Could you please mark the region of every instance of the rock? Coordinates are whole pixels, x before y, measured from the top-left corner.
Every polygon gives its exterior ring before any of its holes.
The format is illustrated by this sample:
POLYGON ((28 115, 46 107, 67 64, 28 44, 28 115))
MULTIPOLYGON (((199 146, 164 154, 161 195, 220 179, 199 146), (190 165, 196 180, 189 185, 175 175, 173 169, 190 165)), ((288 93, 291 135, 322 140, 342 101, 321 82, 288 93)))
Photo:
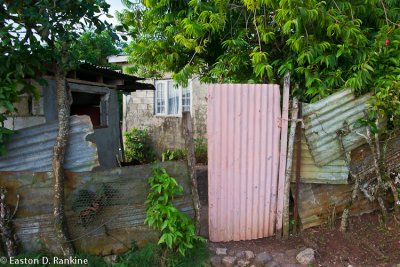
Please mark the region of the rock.
POLYGON ((110 255, 108 256, 104 256, 103 258, 106 263, 110 265, 111 265, 116 262, 117 258, 117 255, 110 255))
POLYGON ((212 256, 210 259, 211 266, 216 267, 217 267, 221 266, 222 262, 222 260, 220 256, 212 256))
POLYGON ((227 255, 227 248, 216 248, 216 254, 219 255, 227 255))
POLYGON ((257 265, 263 265, 268 262, 272 260, 273 259, 270 253, 266 252, 264 252, 257 254, 257 256, 255 258, 254 263, 257 265))
POLYGON ((236 250, 229 250, 227 255, 231 256, 235 256, 236 254, 236 250))
POLYGON ((229 256, 225 256, 222 260, 222 262, 223 266, 228 267, 233 267, 236 261, 236 257, 229 256))
POLYGON ((263 266, 268 267, 281 267, 281 264, 275 261, 270 261, 268 262, 263 266))
POLYGON ((250 263, 250 261, 242 259, 238 261, 238 266, 241 267, 245 267, 249 265, 250 263))
POLYGON ((244 258, 246 256, 245 253, 246 252, 240 251, 236 253, 236 257, 239 259, 244 258))
POLYGON ((246 259, 249 260, 254 258, 255 256, 253 252, 249 250, 248 251, 244 251, 246 259))
POLYGON ((308 248, 302 251, 296 256, 296 260, 301 264, 306 265, 311 264, 315 261, 314 250, 310 248, 308 248))

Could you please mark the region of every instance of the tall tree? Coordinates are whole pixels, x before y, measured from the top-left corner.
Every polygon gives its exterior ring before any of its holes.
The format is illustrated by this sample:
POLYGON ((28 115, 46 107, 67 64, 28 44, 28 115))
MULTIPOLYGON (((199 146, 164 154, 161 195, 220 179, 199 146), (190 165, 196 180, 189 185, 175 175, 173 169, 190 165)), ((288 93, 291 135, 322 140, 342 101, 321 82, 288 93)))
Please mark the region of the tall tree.
MULTIPOLYGON (((53 158, 52 162, 54 181, 54 224, 56 235, 58 239, 64 256, 71 256, 74 252, 72 244, 69 240, 64 209, 64 171, 63 164, 69 129, 68 120, 69 116, 70 100, 66 80, 66 73, 70 70, 76 68, 78 63, 76 49, 76 41, 86 28, 94 29, 98 32, 102 31, 109 27, 109 24, 98 19, 101 14, 107 13, 109 6, 104 0, 82 0, 78 1, 60 0, 27 0, 21 1, 2 1, 0 6, 1 44, 2 61, 9 63, 6 67, 0 69, 2 78, 9 76, 11 86, 1 85, 8 88, 13 96, 20 94, 17 84, 23 82, 27 76, 36 77, 39 69, 46 72, 52 72, 55 76, 58 113, 58 132, 53 151, 53 158), (16 67, 11 66, 10 62, 17 63, 16 67)), ((9 106, 10 100, 8 98, 7 108, 10 112, 13 108, 9 106)))
POLYGON ((112 67, 112 65, 107 61, 107 57, 118 54, 123 52, 121 47, 125 44, 120 41, 116 41, 108 31, 104 31, 100 33, 96 33, 92 31, 89 31, 84 33, 80 36, 78 40, 76 49, 78 54, 78 59, 90 63, 100 66, 107 66, 112 67))
POLYGON ((379 91, 391 81, 399 80, 400 4, 398 0, 349 1, 333 0, 329 1, 265 0, 174 1, 170 0, 162 1, 143 0, 134 2, 124 1, 128 9, 119 14, 119 19, 132 38, 128 50, 132 60, 132 70, 150 76, 164 72, 174 72, 176 80, 183 81, 194 73, 200 74, 203 80, 209 82, 280 82, 286 72, 290 71, 296 95, 302 100, 316 101, 343 87, 350 87, 360 93, 367 91, 379 91))

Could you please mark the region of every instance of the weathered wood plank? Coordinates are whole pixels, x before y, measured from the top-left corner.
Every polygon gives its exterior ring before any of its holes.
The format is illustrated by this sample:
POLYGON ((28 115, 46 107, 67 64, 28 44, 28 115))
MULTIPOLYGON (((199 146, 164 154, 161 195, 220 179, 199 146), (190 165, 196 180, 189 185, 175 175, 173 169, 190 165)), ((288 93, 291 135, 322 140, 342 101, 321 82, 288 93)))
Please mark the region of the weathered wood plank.
MULTIPOLYGON (((121 253, 127 250, 133 240, 140 244, 156 239, 158 234, 144 225, 145 213, 145 207, 144 202, 149 191, 147 180, 152 174, 152 168, 156 166, 165 167, 170 175, 175 178, 184 189, 183 195, 176 198, 175 202, 178 208, 193 217, 193 205, 191 199, 187 165, 183 162, 164 162, 164 163, 117 168, 112 170, 77 173, 67 173, 66 186, 66 210, 71 238, 78 250, 97 255, 106 255, 114 253, 121 253), (87 212, 96 209, 98 203, 100 208, 91 214, 87 212), (86 194, 87 198, 79 199, 86 194), (107 194, 112 197, 103 198, 107 194), (85 217, 88 213, 91 217, 85 217)), ((15 223, 17 235, 21 243, 23 251, 38 251, 44 249, 54 253, 59 253, 59 247, 56 241, 52 221, 52 173, 14 172, 0 172, 0 186, 8 189, 7 203, 13 208, 16 203, 16 194, 20 195, 19 209, 16 215, 15 223)))

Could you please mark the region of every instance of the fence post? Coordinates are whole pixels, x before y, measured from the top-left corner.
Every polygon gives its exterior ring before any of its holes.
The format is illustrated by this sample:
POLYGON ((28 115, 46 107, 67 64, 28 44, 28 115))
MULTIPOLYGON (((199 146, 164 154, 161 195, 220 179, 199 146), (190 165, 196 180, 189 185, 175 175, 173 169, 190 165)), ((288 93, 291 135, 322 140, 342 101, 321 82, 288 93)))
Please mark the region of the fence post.
POLYGON ((186 151, 187 155, 187 159, 190 175, 191 186, 191 190, 195 215, 195 222, 197 234, 201 233, 200 232, 200 211, 201 207, 199 198, 197 182, 196 171, 195 166, 196 168, 195 150, 194 146, 193 133, 193 126, 190 112, 183 112, 182 123, 182 127, 183 133, 185 140, 186 151))
POLYGON ((281 128, 280 158, 279 163, 278 187, 277 196, 277 206, 276 237, 281 239, 282 235, 283 216, 284 196, 285 178, 286 162, 287 142, 288 120, 289 99, 290 83, 290 73, 286 73, 284 80, 283 101, 282 105, 281 128))
POLYGON ((294 141, 296 129, 298 113, 298 102, 296 98, 293 98, 292 105, 292 109, 291 124, 289 137, 288 146, 285 177, 284 195, 283 218, 283 239, 287 239, 289 235, 289 210, 290 188, 291 177, 292 173, 293 159, 294 141))

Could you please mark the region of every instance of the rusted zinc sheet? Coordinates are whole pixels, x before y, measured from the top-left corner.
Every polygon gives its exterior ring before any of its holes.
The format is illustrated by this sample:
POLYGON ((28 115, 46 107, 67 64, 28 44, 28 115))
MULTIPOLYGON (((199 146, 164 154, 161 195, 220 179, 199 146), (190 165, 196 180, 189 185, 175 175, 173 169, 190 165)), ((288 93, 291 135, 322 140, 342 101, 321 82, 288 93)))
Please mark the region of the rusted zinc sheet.
MULTIPOLYGON (((58 126, 56 121, 20 130, 7 141, 6 148, 6 155, 0 158, 0 171, 25 171, 43 172, 52 170, 52 160, 53 148, 57 134, 58 126)), ((66 170, 77 172, 88 171, 99 165, 97 149, 96 145, 92 142, 88 141, 87 137, 93 133, 93 127, 89 116, 70 116, 70 131, 66 153, 65 166, 66 170)))
POLYGON ((346 151, 350 151, 365 143, 365 140, 354 131, 363 132, 366 128, 361 128, 355 129, 354 124, 358 119, 362 118, 367 107, 367 102, 371 97, 370 93, 356 98, 350 89, 346 89, 332 95, 322 100, 315 103, 303 105, 303 118, 304 122, 306 139, 312 156, 316 165, 321 166, 325 165, 332 161, 337 159, 343 155, 343 153, 338 142, 336 132, 347 128, 351 131, 343 137, 343 141, 346 151))
MULTIPOLYGON (((347 184, 348 180, 349 170, 346 161, 341 157, 323 166, 317 166, 314 161, 312 157, 305 138, 304 132, 303 131, 301 142, 301 158, 300 165, 301 163, 300 172, 300 182, 305 183, 335 184, 347 184)), ((296 181, 296 171, 294 167, 292 171, 291 181, 294 182, 296 181)), ((294 152, 294 162, 297 162, 297 149, 295 145, 294 152)))
POLYGON ((279 85, 243 84, 216 84, 209 86, 208 93, 208 123, 207 121, 209 170, 208 183, 209 193, 209 235, 211 241, 246 240, 260 238, 273 235, 275 230, 276 216, 277 191, 280 131, 279 125, 280 113, 280 94, 279 85))
MULTIPOLYGON (((352 156, 351 167, 352 171, 360 178, 362 184, 361 187, 366 183, 372 179, 376 178, 373 160, 373 156, 369 147, 367 143, 356 150, 352 151, 351 158, 352 156)), ((387 144, 387 150, 385 160, 385 164, 389 171, 396 173, 400 173, 400 134, 390 139, 387 144)), ((380 144, 383 145, 383 143, 380 144)))
MULTIPOLYGON (((344 185, 333 185, 309 184, 299 183, 299 216, 301 220, 301 228, 306 229, 315 226, 321 225, 340 217, 352 193, 352 185, 348 184, 344 185)), ((377 207, 376 203, 370 203, 360 191, 356 200, 353 204, 350 213, 351 216, 367 213, 374 211, 377 207)), ((292 190, 294 190, 294 184, 292 184, 292 190)))
MULTIPOLYGON (((78 250, 95 255, 105 255, 122 253, 129 248, 132 240, 136 241, 139 245, 157 238, 157 232, 148 228, 144 223, 145 215, 145 200, 149 192, 148 179, 152 174, 152 168, 156 166, 165 167, 170 175, 175 178, 184 189, 183 195, 176 198, 175 203, 178 208, 189 215, 193 216, 193 209, 190 191, 187 165, 182 162, 167 162, 154 165, 145 165, 111 169, 113 170, 72 173, 67 173, 65 186, 67 218, 71 239, 78 250)), ((60 249, 55 238, 52 215, 52 201, 53 195, 51 173, 47 172, 0 172, 0 186, 8 189, 7 202, 13 210, 16 203, 16 195, 20 194, 20 201, 16 217, 13 221, 16 227, 16 233, 21 243, 23 251, 36 251, 45 250, 55 253, 60 253, 60 249)))
MULTIPOLYGON (((327 222, 329 217, 335 212, 337 216, 340 216, 346 203, 350 197, 353 184, 345 185, 327 185, 305 184, 301 183, 299 197, 299 214, 303 228, 304 229, 314 226, 323 224, 327 222)), ((373 168, 373 157, 368 145, 366 144, 352 151, 350 167, 355 174, 358 175, 361 181, 360 186, 362 188, 372 179, 376 177, 375 171, 373 168)), ((400 172, 400 136, 396 136, 388 142, 388 148, 385 161, 386 165, 391 172, 400 172)), ((363 192, 359 191, 357 198, 353 205, 350 215, 352 216, 370 212, 378 209, 377 203, 368 201, 363 192)), ((387 199, 390 200, 390 193, 387 199)), ((294 189, 294 183, 291 188, 294 189)))

